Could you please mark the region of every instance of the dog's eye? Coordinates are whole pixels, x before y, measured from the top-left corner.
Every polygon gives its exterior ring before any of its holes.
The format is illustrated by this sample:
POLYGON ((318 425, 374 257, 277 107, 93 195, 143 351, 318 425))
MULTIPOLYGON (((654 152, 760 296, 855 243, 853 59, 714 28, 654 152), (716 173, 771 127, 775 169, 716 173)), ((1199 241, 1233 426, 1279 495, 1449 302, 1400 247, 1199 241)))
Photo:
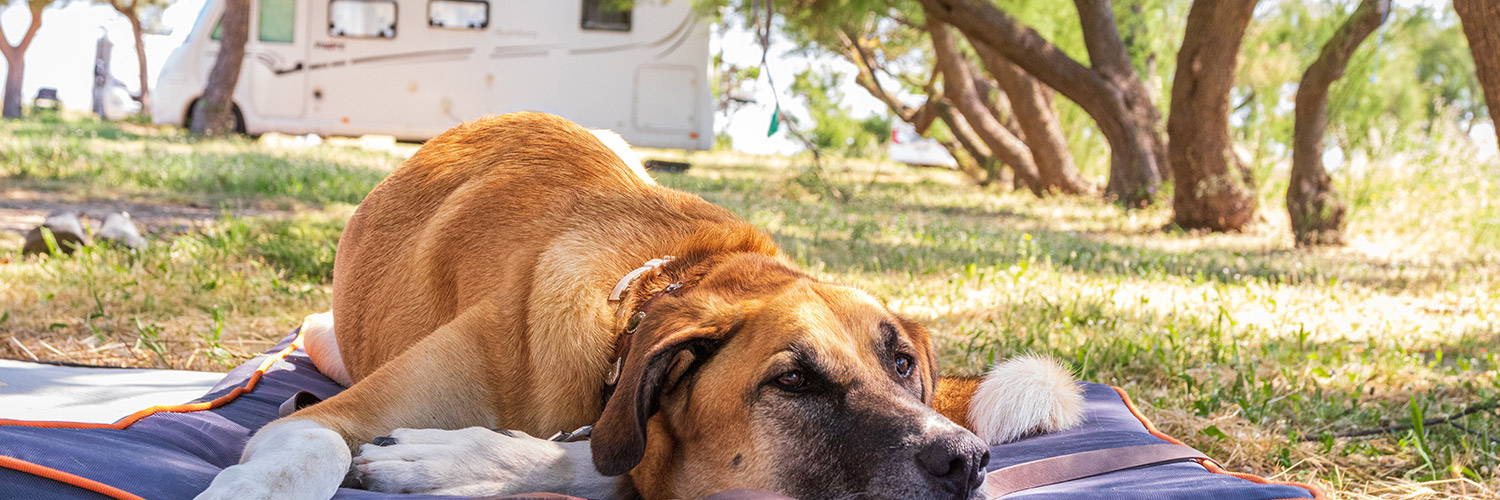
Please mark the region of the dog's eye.
POLYGON ((914 361, 910 356, 902 354, 897 356, 894 363, 894 367, 896 372, 900 377, 905 378, 910 376, 914 365, 914 361))
POLYGON ((790 390, 797 390, 803 388, 807 383, 807 377, 801 372, 796 370, 783 373, 777 377, 776 384, 783 389, 790 390))

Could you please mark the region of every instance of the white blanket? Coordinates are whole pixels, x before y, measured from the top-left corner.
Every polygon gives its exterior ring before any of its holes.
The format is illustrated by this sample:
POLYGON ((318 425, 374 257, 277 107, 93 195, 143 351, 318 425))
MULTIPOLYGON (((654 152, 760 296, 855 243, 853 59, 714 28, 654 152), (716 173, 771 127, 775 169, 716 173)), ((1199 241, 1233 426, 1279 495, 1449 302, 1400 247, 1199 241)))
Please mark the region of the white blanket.
POLYGON ((68 421, 94 423, 110 423, 150 406, 182 404, 202 396, 224 377, 223 373, 165 370, 67 367, 0 359, 0 419, 68 421))

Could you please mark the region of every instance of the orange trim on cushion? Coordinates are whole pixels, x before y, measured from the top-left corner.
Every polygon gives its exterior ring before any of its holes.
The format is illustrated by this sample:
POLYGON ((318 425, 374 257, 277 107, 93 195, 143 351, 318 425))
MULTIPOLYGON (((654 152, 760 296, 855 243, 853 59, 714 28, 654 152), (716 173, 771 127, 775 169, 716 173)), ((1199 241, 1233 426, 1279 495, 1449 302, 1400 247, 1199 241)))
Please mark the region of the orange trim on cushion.
POLYGON ((145 500, 139 496, 93 480, 4 455, 0 455, 0 467, 8 468, 64 483, 95 492, 120 500, 145 500))
MULTIPOLYGON (((1222 474, 1262 484, 1284 485, 1302 488, 1308 490, 1313 496, 1315 500, 1326 500, 1326 496, 1319 489, 1303 483, 1274 481, 1257 475, 1229 471, 1224 469, 1212 461, 1198 460, 1199 464, 1212 473, 1222 474)), ((1183 442, 1158 430, 1151 421, 1138 410, 1124 389, 1116 386, 1111 386, 1119 395, 1126 406, 1131 412, 1144 426, 1152 435, 1172 443, 1187 446, 1183 442)))
POLYGON ((0 425, 53 428, 94 429, 99 428, 124 429, 143 418, 160 412, 183 413, 207 410, 219 407, 232 401, 242 394, 252 391, 261 377, 274 363, 283 359, 302 345, 303 337, 300 332, 287 347, 266 359, 255 371, 244 386, 236 388, 229 393, 210 401, 178 405, 154 406, 134 413, 110 424, 57 421, 36 421, 0 419, 0 425))
MULTIPOLYGON (((252 391, 264 373, 275 363, 283 359, 302 345, 303 337, 299 330, 297 337, 285 348, 266 359, 250 377, 245 385, 234 389, 229 393, 210 401, 179 405, 156 406, 136 412, 111 424, 53 421, 33 421, 0 419, 0 425, 48 428, 95 429, 102 428, 123 429, 148 416, 162 412, 181 413, 207 410, 223 406, 245 393, 252 391)), ((145 500, 141 497, 97 481, 0 454, 0 466, 86 489, 120 500, 145 500)))

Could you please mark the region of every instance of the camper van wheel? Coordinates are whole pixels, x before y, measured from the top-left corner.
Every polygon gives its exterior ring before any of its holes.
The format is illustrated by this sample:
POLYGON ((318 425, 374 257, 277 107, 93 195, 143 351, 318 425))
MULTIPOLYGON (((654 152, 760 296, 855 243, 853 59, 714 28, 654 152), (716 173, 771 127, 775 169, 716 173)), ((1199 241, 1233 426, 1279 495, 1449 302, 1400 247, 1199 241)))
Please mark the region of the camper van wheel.
MULTIPOLYGON (((241 110, 236 103, 231 103, 231 109, 235 120, 233 131, 234 133, 243 135, 247 133, 243 116, 241 110)), ((188 129, 192 129, 192 121, 193 111, 199 101, 196 99, 189 105, 183 121, 183 128, 188 129)))

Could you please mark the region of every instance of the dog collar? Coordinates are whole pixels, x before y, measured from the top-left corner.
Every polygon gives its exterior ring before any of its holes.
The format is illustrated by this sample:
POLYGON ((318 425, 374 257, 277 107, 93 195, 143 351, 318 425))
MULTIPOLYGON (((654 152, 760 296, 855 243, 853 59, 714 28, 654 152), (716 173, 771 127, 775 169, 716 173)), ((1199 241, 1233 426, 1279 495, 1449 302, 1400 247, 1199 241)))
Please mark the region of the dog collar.
MULTIPOLYGON (((628 353, 632 337, 644 318, 646 308, 662 296, 671 294, 683 288, 684 284, 680 281, 670 284, 637 305, 630 314, 625 327, 616 338, 613 355, 614 359, 613 365, 605 380, 601 399, 606 403, 614 391, 622 372, 624 360, 628 353)), ((676 258, 669 255, 658 259, 653 259, 622 277, 611 293, 610 302, 623 301, 623 293, 638 277, 647 272, 656 270, 676 258)))
POLYGON ((654 270, 676 258, 673 256, 667 255, 660 258, 650 260, 641 266, 623 276, 613 289, 608 301, 620 301, 624 292, 628 287, 630 283, 644 273, 654 270))

